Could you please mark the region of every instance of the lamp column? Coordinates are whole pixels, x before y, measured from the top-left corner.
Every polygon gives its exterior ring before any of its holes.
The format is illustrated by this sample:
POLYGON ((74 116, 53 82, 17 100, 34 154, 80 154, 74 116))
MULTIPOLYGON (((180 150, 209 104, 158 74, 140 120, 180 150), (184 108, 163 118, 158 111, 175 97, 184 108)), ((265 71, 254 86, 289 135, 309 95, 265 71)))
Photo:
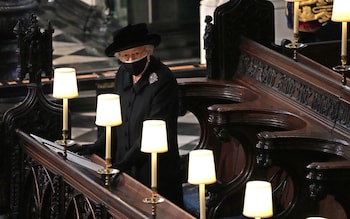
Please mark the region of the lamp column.
POLYGON ((112 126, 118 126, 122 124, 122 119, 120 105, 120 96, 116 94, 100 94, 97 98, 96 120, 95 124, 99 126, 105 126, 106 130, 105 166, 105 168, 97 171, 97 172, 105 177, 105 185, 108 186, 110 185, 110 176, 117 173, 118 170, 111 168, 112 164, 111 162, 112 158, 111 154, 112 150, 111 135, 112 135, 111 130, 112 126))
POLYGON ((304 1, 302 0, 285 0, 288 2, 293 2, 293 42, 289 44, 286 45, 287 48, 292 49, 293 49, 293 59, 296 60, 297 60, 297 50, 306 46, 305 44, 299 42, 299 11, 300 1, 304 1))
POLYGON ((76 98, 78 95, 78 89, 77 85, 76 72, 74 68, 56 68, 54 71, 53 93, 53 97, 63 99, 63 111, 62 130, 62 134, 63 140, 57 140, 56 143, 64 146, 64 158, 68 157, 67 156, 67 147, 73 145, 74 141, 70 140, 69 137, 68 114, 69 109, 68 104, 68 99, 72 98, 76 98))
POLYGON ((216 182, 216 177, 215 166, 214 162, 213 153, 211 150, 203 149, 194 150, 189 153, 188 179, 188 183, 200 185, 199 186, 200 209, 200 219, 206 219, 205 193, 205 184, 211 184, 216 182))
POLYGON ((158 197, 157 192, 157 153, 163 153, 168 151, 167 133, 165 121, 161 120, 147 120, 143 122, 142 134, 141 145, 141 151, 147 153, 151 153, 151 185, 152 193, 151 198, 146 198, 143 200, 145 203, 152 204, 152 215, 154 219, 156 216, 156 205, 164 200, 164 199, 158 197))
POLYGON ((332 15, 331 20, 337 22, 342 22, 342 26, 341 45, 341 65, 340 65, 333 67, 333 71, 334 70, 343 75, 342 84, 346 86, 346 82, 350 68, 350 67, 347 63, 347 24, 350 20, 350 1, 348 0, 334 0, 333 4, 332 15))

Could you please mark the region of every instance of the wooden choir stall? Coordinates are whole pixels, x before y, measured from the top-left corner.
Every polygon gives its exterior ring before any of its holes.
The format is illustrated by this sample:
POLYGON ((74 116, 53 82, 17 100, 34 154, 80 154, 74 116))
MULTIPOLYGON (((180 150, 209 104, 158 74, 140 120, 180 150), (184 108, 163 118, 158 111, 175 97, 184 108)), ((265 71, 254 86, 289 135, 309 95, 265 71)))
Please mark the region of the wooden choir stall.
MULTIPOLYGON (((1 118, 1 176, 0 180, 1 188, 1 208, 5 208, 8 218, 159 218, 195 218, 166 199, 155 206, 144 202, 143 199, 152 197, 152 191, 126 174, 120 173, 112 176, 110 185, 106 187, 106 180, 104 176, 97 173, 98 169, 104 169, 103 160, 94 155, 92 160, 86 160, 75 154, 68 152, 67 159, 64 158, 64 152, 54 141, 62 138, 62 118, 63 112, 62 105, 48 94, 52 93, 52 82, 48 81, 52 78, 52 61, 42 60, 52 55, 52 38, 53 28, 49 22, 47 29, 39 27, 36 16, 32 15, 32 24, 26 30, 20 21, 17 26, 21 48, 20 52, 21 61, 21 76, 29 75, 29 81, 20 85, 19 90, 25 94, 5 112, 1 118), (48 56, 42 56, 43 48, 47 48, 48 56)), ((70 117, 67 125, 71 126, 70 117)))
MULTIPOLYGON (((216 165, 217 183, 206 186, 206 210, 207 218, 240 218, 242 214, 245 184, 252 180, 263 180, 271 182, 272 186, 274 214, 273 218, 285 218, 292 219, 313 216, 342 219, 348 218, 350 214, 350 149, 350 89, 346 84, 342 75, 315 61, 319 59, 302 55, 310 53, 307 47, 297 52, 297 57, 293 57, 294 51, 274 43, 274 9, 271 1, 261 0, 231 0, 215 9, 213 20, 206 19, 205 47, 207 54, 207 77, 190 77, 178 78, 181 115, 189 111, 197 117, 200 127, 200 140, 195 149, 204 148, 213 150, 216 165)), ((108 216, 115 218, 147 218, 151 216, 151 207, 141 202, 151 191, 123 173, 117 176, 110 189, 105 188, 97 174, 72 162, 66 161, 27 135, 34 132, 20 122, 23 110, 12 110, 4 124, 11 124, 7 132, 13 141, 7 143, 15 147, 11 150, 11 173, 10 204, 13 217, 29 214, 34 214, 32 218, 60 218, 64 215, 74 218, 84 217, 101 218, 108 216), (20 137, 20 142, 15 141, 16 135, 20 137)), ((157 218, 189 218, 198 217, 198 211, 194 209, 180 209, 168 201, 157 206, 157 218)), ((41 104, 60 115, 57 105, 41 104)), ((311 46, 314 52, 318 46, 322 50, 324 43, 311 46)), ((185 175, 187 160, 186 154, 183 158, 185 175)), ((60 132, 51 128, 51 134, 60 132)), ((339 54, 317 54, 323 56, 339 54)), ((188 192, 185 188, 185 199, 188 192)))
POLYGON ((97 173, 98 169, 104 169, 104 162, 97 156, 90 161, 85 161, 77 155, 68 152, 67 159, 63 159, 62 150, 55 148, 55 143, 50 147, 49 143, 43 144, 31 136, 17 129, 18 135, 25 154, 25 158, 24 192, 22 196, 23 203, 21 211, 21 215, 30 218, 142 218, 195 218, 167 200, 157 204, 154 210, 151 204, 143 202, 143 199, 151 197, 152 191, 126 174, 120 173, 111 177, 109 186, 105 186, 105 179, 103 175, 97 173))
POLYGON ((208 78, 179 79, 183 108, 191 111, 198 119, 201 126, 201 139, 197 148, 208 148, 213 150, 216 162, 218 182, 207 187, 208 198, 207 205, 207 214, 209 218, 233 217, 242 216, 245 183, 252 180, 263 180, 271 182, 273 190, 274 218, 304 218, 312 216, 319 216, 327 218, 348 218, 350 214, 348 182, 349 184, 350 89, 342 81, 344 76, 315 61, 325 56, 339 56, 340 52, 335 54, 319 53, 319 57, 307 57, 302 54, 314 54, 318 47, 323 52, 325 43, 313 44, 309 51, 307 47, 296 51, 274 43, 274 9, 271 2, 258 0, 238 0, 225 3, 215 10, 213 22, 207 22, 205 37, 207 54, 207 64, 208 78))

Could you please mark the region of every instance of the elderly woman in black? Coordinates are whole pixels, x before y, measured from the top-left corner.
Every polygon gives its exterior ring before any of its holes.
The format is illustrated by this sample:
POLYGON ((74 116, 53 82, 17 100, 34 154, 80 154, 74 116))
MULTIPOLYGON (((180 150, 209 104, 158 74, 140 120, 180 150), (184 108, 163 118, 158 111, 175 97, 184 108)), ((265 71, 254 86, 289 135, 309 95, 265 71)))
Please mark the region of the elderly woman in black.
MULTIPOLYGON (((112 132, 112 161, 113 167, 127 173, 145 185, 149 187, 151 182, 150 158, 150 154, 144 153, 140 151, 142 126, 144 120, 151 119, 160 119, 165 121, 167 126, 168 152, 158 154, 158 182, 157 189, 160 194, 181 207, 183 203, 177 136, 178 94, 177 82, 171 70, 158 59, 152 55, 154 47, 158 46, 161 40, 159 35, 149 33, 146 24, 129 25, 119 30, 114 33, 113 41, 105 50, 106 55, 110 57, 115 57, 119 59, 121 65, 115 76, 115 86, 114 92, 120 95, 121 104, 122 122, 121 126, 113 127, 112 132)), ((104 150, 105 146, 105 137, 102 136, 92 145, 83 146, 84 152, 80 151, 79 153, 98 153, 104 150)))

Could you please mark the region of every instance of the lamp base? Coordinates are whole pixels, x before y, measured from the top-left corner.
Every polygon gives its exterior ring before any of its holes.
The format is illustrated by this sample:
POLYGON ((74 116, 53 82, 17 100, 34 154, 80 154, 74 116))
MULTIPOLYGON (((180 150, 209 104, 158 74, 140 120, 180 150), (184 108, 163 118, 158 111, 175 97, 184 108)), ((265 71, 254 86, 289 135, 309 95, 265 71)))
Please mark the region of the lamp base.
POLYGON ((155 204, 159 203, 164 202, 164 198, 158 196, 157 192, 157 188, 156 187, 152 187, 152 193, 150 198, 144 198, 143 201, 144 203, 151 204, 155 204))
POLYGON ((157 188, 153 186, 152 187, 152 196, 149 198, 145 198, 144 197, 143 202, 147 204, 151 204, 152 208, 152 211, 151 212, 154 219, 155 219, 157 214, 156 212, 157 204, 164 202, 164 198, 160 197, 158 197, 157 192, 157 188))
POLYGON ((73 140, 67 139, 69 140, 60 139, 62 140, 56 140, 55 143, 61 145, 61 146, 65 146, 69 147, 75 145, 75 141, 73 140))
POLYGON ((339 65, 332 68, 333 70, 337 72, 343 76, 342 80, 342 84, 345 85, 346 85, 347 81, 347 79, 350 75, 349 76, 350 72, 350 65, 342 64, 343 65, 339 65))
POLYGON ((350 65, 339 65, 337 66, 336 66, 332 68, 333 70, 338 72, 341 73, 345 72, 350 71, 350 65))
POLYGON ((298 49, 306 47, 307 45, 303 43, 290 43, 284 46, 287 48, 292 49, 298 49))
POLYGON ((289 49, 293 49, 293 60, 297 61, 297 50, 303 48, 307 46, 306 44, 297 42, 292 42, 294 43, 290 43, 284 46, 289 49))
POLYGON ((111 176, 116 174, 119 173, 119 170, 110 168, 104 168, 106 169, 101 169, 97 171, 97 173, 101 174, 102 177, 104 177, 104 185, 106 186, 110 186, 111 184, 111 176))
POLYGON ((159 197, 155 198, 151 198, 153 197, 149 198, 145 198, 142 200, 144 203, 151 204, 156 204, 164 202, 164 198, 159 197))
POLYGON ((116 169, 107 168, 105 169, 101 169, 97 171, 99 174, 104 175, 113 175, 118 173, 120 171, 116 169))

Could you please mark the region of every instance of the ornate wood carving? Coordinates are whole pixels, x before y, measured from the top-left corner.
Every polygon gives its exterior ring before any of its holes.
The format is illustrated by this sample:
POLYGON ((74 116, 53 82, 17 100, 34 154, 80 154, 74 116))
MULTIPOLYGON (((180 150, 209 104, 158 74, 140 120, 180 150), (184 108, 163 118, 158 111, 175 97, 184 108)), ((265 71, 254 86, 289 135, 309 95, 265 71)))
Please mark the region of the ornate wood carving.
MULTIPOLYGON (((69 161, 45 147, 25 133, 18 130, 17 133, 21 140, 20 143, 28 157, 29 162, 26 162, 26 179, 25 184, 30 192, 27 192, 23 195, 25 200, 32 200, 32 202, 25 202, 21 203, 21 209, 34 209, 35 218, 50 218, 50 216, 57 218, 127 218, 148 218, 152 217, 151 205, 143 202, 142 200, 151 195, 151 190, 122 172, 113 179, 110 187, 104 186, 104 179, 96 172, 85 168, 69 161)), ((174 218, 193 219, 193 217, 172 203, 165 199, 161 204, 157 205, 157 217, 162 218, 174 218)))
MULTIPOLYGON (((334 75, 328 70, 303 57, 296 62, 273 51, 253 41, 243 39, 240 46, 242 54, 239 67, 233 80, 219 80, 187 81, 180 85, 181 89, 195 91, 191 93, 183 93, 184 99, 197 95, 197 101, 186 101, 186 108, 200 110, 202 114, 194 113, 200 121, 206 118, 209 124, 200 125, 207 131, 202 134, 201 147, 208 147, 213 150, 216 157, 219 179, 218 183, 207 188, 212 195, 208 205, 209 217, 240 215, 242 206, 228 209, 228 205, 239 202, 243 197, 244 182, 254 179, 263 179, 273 182, 276 208, 275 212, 276 218, 301 218, 324 210, 320 200, 316 200, 309 196, 309 183, 306 179, 306 165, 313 161, 330 161, 334 159, 347 159, 349 154, 347 148, 349 130, 338 122, 339 117, 338 110, 340 103, 347 104, 349 100, 346 96, 348 91, 340 89, 335 82, 338 76, 334 75), (230 87, 227 91, 223 93, 224 87, 230 87), (234 89, 237 85, 242 89, 234 89), (218 88, 211 89, 218 84, 218 88), (221 102, 224 97, 226 102, 221 102), (217 139, 212 138, 216 135, 217 139)), ((327 212, 328 216, 338 212, 327 212)), ((323 203, 334 203, 328 200, 323 203)))
POLYGON ((20 128, 27 132, 42 136, 53 141, 61 138, 62 106, 52 101, 43 91, 41 81, 41 77, 44 73, 49 78, 52 73, 52 36, 53 30, 50 24, 47 29, 42 33, 36 19, 36 16, 32 15, 31 25, 25 30, 20 19, 15 30, 18 35, 18 41, 22 78, 29 73, 30 82, 27 86, 27 93, 24 100, 6 111, 2 118, 2 152, 1 157, 6 160, 5 165, 2 170, 8 176, 6 179, 9 186, 5 191, 7 193, 2 195, 9 198, 9 204, 11 218, 23 218, 20 206, 21 204, 21 194, 25 191, 23 187, 23 164, 22 149, 18 143, 18 139, 15 133, 15 128, 20 128))
POLYGON ((13 32, 14 27, 19 20, 24 23, 28 24, 30 21, 30 15, 37 6, 37 1, 33 0, 0 0, 0 27, 1 31, 0 42, 0 57, 2 57, 2 61, 0 65, 0 81, 3 82, 18 80, 19 74, 17 67, 17 54, 16 47, 17 43, 15 34, 13 32))
POLYGON ((35 83, 40 84, 43 76, 51 79, 53 75, 52 54, 53 49, 52 46, 52 35, 54 31, 52 24, 49 21, 47 28, 42 32, 38 23, 37 17, 33 13, 31 16, 31 22, 29 27, 25 28, 23 23, 19 20, 14 29, 14 33, 16 34, 18 41, 18 47, 19 51, 18 58, 18 67, 20 75, 19 79, 22 80, 25 78, 26 74, 29 74, 29 79, 30 83, 35 83))
POLYGON ((12 159, 8 162, 9 168, 6 170, 11 170, 9 179, 11 187, 7 192, 11 194, 11 200, 10 204, 11 210, 11 214, 20 216, 20 195, 24 190, 20 187, 23 173, 21 169, 23 160, 22 155, 22 150, 18 143, 15 131, 16 128, 22 128, 28 132, 32 133, 36 133, 36 135, 45 136, 49 139, 53 140, 60 139, 62 114, 62 108, 57 104, 49 100, 43 93, 41 89, 34 84, 28 85, 28 93, 24 101, 7 111, 3 116, 4 134, 6 136, 3 147, 4 151, 12 159))
POLYGON ((324 199, 328 195, 332 195, 341 205, 346 213, 346 215, 350 215, 350 200, 348 184, 350 181, 349 173, 350 169, 350 163, 348 159, 344 161, 322 162, 313 162, 307 165, 307 178, 309 181, 309 186, 310 196, 316 200, 320 200, 324 199))
MULTIPOLYGON (((270 1, 252 0, 232 0, 217 7, 214 13, 214 20, 213 35, 212 39, 214 42, 211 50, 208 50, 207 56, 212 59, 207 61, 209 68, 209 76, 213 79, 231 79, 234 75, 237 69, 240 53, 239 47, 242 35, 255 40, 267 46, 271 46, 274 41, 274 9, 273 5, 270 1)), ((212 44, 207 41, 208 46, 212 44)))
MULTIPOLYGON (((21 214, 24 217, 29 218, 74 218, 76 214, 81 218, 92 218, 99 214, 95 209, 94 205, 91 201, 68 184, 64 182, 64 178, 62 176, 54 174, 31 158, 27 157, 25 164, 25 177, 23 186, 25 191, 22 195, 21 214)), ((99 212, 106 212, 106 209, 99 205, 99 212)))
MULTIPOLYGON (((225 180, 207 189, 214 194, 209 205, 209 215, 213 217, 239 215, 241 208, 226 207, 242 200, 244 183, 249 180, 260 179, 270 180, 273 184, 275 199, 275 218, 304 218, 316 213, 324 213, 331 218, 337 213, 342 219, 341 208, 349 208, 346 203, 325 213, 320 201, 309 196, 309 183, 306 179, 306 167, 310 162, 321 161, 328 163, 334 160, 347 160, 349 156, 348 150, 350 130, 349 125, 349 88, 340 85, 341 76, 301 55, 297 62, 272 50, 284 50, 272 46, 274 33, 273 18, 273 11, 265 1, 229 1, 229 2, 217 8, 214 15, 214 26, 207 22, 212 34, 213 44, 207 57, 212 57, 211 62, 207 61, 209 69, 209 79, 220 79, 221 82, 208 80, 207 83, 220 83, 223 87, 229 84, 239 85, 249 89, 255 98, 223 103, 220 98, 201 101, 208 104, 195 104, 194 108, 201 108, 202 118, 207 115, 209 125, 203 122, 206 131, 202 137, 202 147, 211 147, 214 151, 219 178, 225 180), (208 112, 204 111, 203 106, 207 106, 208 112), (215 134, 217 139, 213 140, 215 134)), ((311 187, 315 191, 326 188, 321 174, 329 171, 322 170, 313 175, 311 187)), ((327 188, 327 193, 336 194, 336 200, 347 200, 346 196, 327 188)), ((329 205, 335 202, 327 199, 324 203, 329 205)), ((221 93, 221 97, 226 97, 227 93, 221 93)), ((238 91, 232 90, 229 96, 238 91)), ((309 171, 315 171, 313 167, 309 171)))
POLYGON ((277 69, 265 62, 261 59, 254 57, 249 54, 242 54, 238 71, 267 86, 290 98, 320 114, 331 121, 337 122, 345 127, 343 128, 349 128, 350 120, 348 111, 350 106, 349 104, 337 96, 333 96, 328 93, 320 91, 317 87, 312 86, 277 69))

